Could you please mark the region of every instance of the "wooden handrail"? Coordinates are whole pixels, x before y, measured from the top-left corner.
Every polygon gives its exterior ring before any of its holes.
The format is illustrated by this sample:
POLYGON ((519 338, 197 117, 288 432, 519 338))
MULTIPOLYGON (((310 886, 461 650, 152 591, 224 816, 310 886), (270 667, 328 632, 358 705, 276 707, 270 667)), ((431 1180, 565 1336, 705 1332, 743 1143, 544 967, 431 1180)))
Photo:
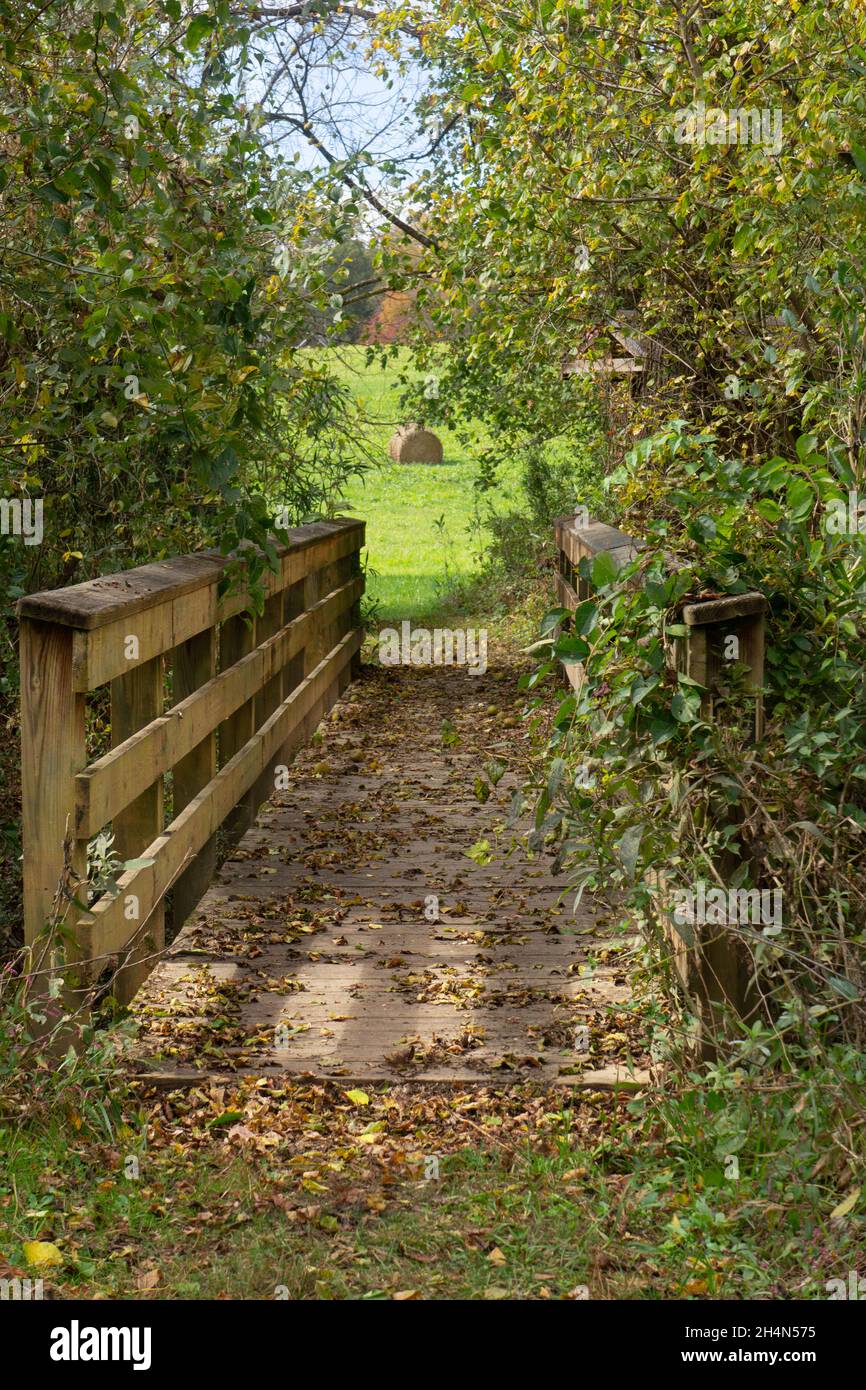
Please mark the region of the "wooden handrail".
POLYGON ((245 615, 250 595, 239 590, 220 591, 229 560, 213 551, 148 565, 59 590, 28 595, 17 605, 20 622, 25 941, 31 945, 52 921, 73 927, 77 975, 91 979, 120 958, 114 990, 122 1000, 131 997, 165 943, 165 896, 171 889, 175 926, 192 911, 213 877, 218 829, 239 838, 274 785, 274 768, 287 762, 350 681, 361 642, 363 521, 342 519, 295 528, 276 550, 276 570, 264 573, 265 610, 253 620, 245 615), (84 912, 73 904, 87 892, 87 842, 110 823, 119 857, 147 861, 120 876, 117 892, 105 893, 84 912), (88 762, 85 733, 87 693, 110 683, 112 750, 88 762), (171 821, 165 821, 164 777, 172 776, 171 821), (166 708, 165 665, 172 670, 172 692, 166 708))
MULTIPOLYGON (((764 620, 768 602, 762 593, 750 591, 739 594, 682 602, 679 615, 689 630, 688 638, 676 637, 668 653, 671 666, 685 673, 703 687, 702 712, 707 719, 714 718, 725 640, 736 637, 737 659, 745 672, 747 686, 754 692, 754 737, 759 740, 763 733, 764 620)), ((587 526, 574 518, 563 517, 554 521, 557 549, 556 591, 560 606, 573 610, 590 596, 591 584, 579 569, 581 560, 590 561, 601 552, 609 553, 617 569, 638 557, 644 543, 613 527, 591 520, 587 526)), ((572 684, 581 685, 583 667, 577 662, 568 674, 572 684)))

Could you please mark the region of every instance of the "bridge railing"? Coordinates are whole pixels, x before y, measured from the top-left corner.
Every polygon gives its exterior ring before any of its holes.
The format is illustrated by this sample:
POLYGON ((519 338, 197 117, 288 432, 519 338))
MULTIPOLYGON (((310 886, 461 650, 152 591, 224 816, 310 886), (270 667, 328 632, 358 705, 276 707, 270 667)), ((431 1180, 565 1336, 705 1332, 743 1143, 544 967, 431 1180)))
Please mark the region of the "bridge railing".
MULTIPOLYGON (((763 697, 766 597, 757 591, 736 595, 684 601, 677 616, 689 635, 671 640, 666 657, 672 669, 685 673, 701 687, 701 715, 707 722, 723 717, 719 705, 724 669, 733 651, 743 673, 745 690, 751 705, 747 725, 740 727, 744 742, 760 741, 764 727, 763 697)), ((729 1011, 748 1019, 754 1005, 750 959, 735 929, 694 923, 690 945, 664 912, 667 894, 665 869, 657 869, 654 881, 663 909, 663 924, 671 951, 672 964, 681 987, 696 1008, 700 1029, 700 1047, 704 1056, 713 1056, 718 1031, 725 1028, 729 1011)), ((565 516, 555 521, 557 555, 555 581, 559 606, 573 611, 591 595, 591 581, 580 570, 583 559, 590 563, 601 551, 608 551, 617 569, 637 557, 643 543, 609 525, 565 516)), ((583 665, 577 662, 566 668, 570 682, 579 690, 583 677, 583 665)), ((732 868, 722 855, 716 866, 722 877, 732 868)))
POLYGON ((28 596, 20 601, 23 856, 25 941, 32 945, 50 924, 60 929, 79 981, 92 982, 109 966, 117 968, 113 989, 127 1001, 148 973, 165 942, 165 897, 170 891, 174 923, 179 925, 194 908, 215 874, 217 831, 239 838, 274 787, 274 769, 288 762, 350 681, 361 643, 363 521, 344 519, 295 528, 277 552, 277 571, 264 573, 265 602, 261 616, 248 617, 249 594, 225 585, 226 559, 215 552, 187 556, 28 596), (95 901, 89 901, 87 843, 110 826, 117 857, 132 864, 95 901), (90 761, 87 750, 88 694, 110 686, 111 749, 90 761))

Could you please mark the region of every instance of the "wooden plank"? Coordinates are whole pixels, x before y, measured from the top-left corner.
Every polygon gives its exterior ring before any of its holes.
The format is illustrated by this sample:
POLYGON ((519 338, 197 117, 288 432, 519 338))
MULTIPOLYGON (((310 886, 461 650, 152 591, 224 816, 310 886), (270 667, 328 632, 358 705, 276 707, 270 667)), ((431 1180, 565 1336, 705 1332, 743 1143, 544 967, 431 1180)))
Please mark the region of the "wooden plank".
MULTIPOLYGON (((484 805, 475 797, 473 768, 489 748, 489 721, 478 713, 485 701, 468 672, 458 670, 413 676, 372 670, 358 693, 323 728, 323 746, 305 750, 292 770, 292 782, 245 837, 136 1004, 141 1030, 136 1050, 146 1076, 203 1078, 211 1073, 329 1077, 345 1087, 348 1078, 483 1086, 530 1082, 567 1086, 640 1085, 646 1077, 630 1077, 629 1058, 645 1070, 645 1055, 633 1021, 627 1019, 631 941, 623 941, 612 914, 583 900, 575 915, 556 906, 565 884, 546 855, 527 860, 512 839, 531 827, 531 816, 504 831, 510 798, 499 785, 484 805), (454 709, 464 754, 457 757, 436 738, 440 711, 454 709), (475 866, 465 852, 482 836, 495 848, 491 864, 475 866), (376 770, 358 774, 348 753, 360 741, 376 770), (402 1070, 387 1059, 412 1040, 416 1055, 402 1070), (425 911, 428 880, 439 898, 439 920, 429 921, 425 911), (423 801, 426 784, 451 792, 433 791, 433 804, 423 801), (578 1039, 577 1027, 588 1029, 589 1053, 578 1039), (274 1029, 285 1023, 287 1042, 274 1029)), ((505 709, 518 694, 516 662, 494 696, 505 709)), ((524 746, 514 734, 504 760, 524 766, 524 746)))
POLYGON ((151 606, 94 629, 75 631, 75 682, 77 690, 91 690, 156 657, 170 653, 173 648, 216 623, 218 577, 220 571, 212 564, 210 584, 175 597, 170 593, 151 606))
MULTIPOLYGON (((360 549, 351 553, 349 560, 352 576, 360 581, 360 591, 349 616, 349 625, 360 629, 362 621, 362 597, 365 590, 365 580, 360 549)), ((348 675, 350 680, 354 680, 360 675, 361 667, 361 654, 360 649, 353 658, 348 675)), ((365 530, 362 539, 362 545, 365 535, 365 530)))
POLYGON ((225 563, 208 551, 204 554, 180 557, 169 561, 145 565, 56 590, 38 592, 20 599, 18 606, 19 616, 38 618, 82 630, 93 630, 119 620, 126 620, 160 604, 210 584, 225 563))
POLYGON ((570 608, 572 611, 576 610, 579 602, 577 593, 564 577, 562 574, 556 574, 555 579, 556 591, 556 595, 558 606, 570 608))
MULTIPOLYGON (((173 697, 180 704, 214 679, 216 673, 217 633, 215 628, 210 628, 175 648, 173 655, 173 697)), ((173 761, 173 818, 177 817, 203 787, 211 782, 217 771, 216 719, 212 719, 211 731, 184 756, 173 761)), ((195 907, 213 878, 216 862, 216 838, 213 834, 196 853, 194 860, 181 874, 172 890, 172 930, 176 932, 195 907)))
POLYGON ((759 592, 752 591, 743 594, 726 596, 722 598, 702 600, 684 605, 682 611, 683 621, 690 626, 724 623, 742 617, 764 614, 768 606, 765 596, 759 592))
POLYGON ((123 917, 123 900, 130 892, 138 895, 145 913, 157 901, 237 803, 243 791, 255 783, 275 750, 285 743, 291 730, 305 720, 310 710, 315 708, 343 665, 349 661, 360 643, 360 633, 350 633, 279 707, 236 755, 230 760, 172 822, 165 833, 147 847, 146 855, 155 862, 121 877, 117 896, 104 896, 78 924, 79 935, 91 958, 120 951, 128 939, 128 924, 123 917))
MULTIPOLYGON (((84 630, 94 630, 138 614, 149 608, 213 584, 216 571, 222 572, 229 560, 214 550, 182 557, 165 562, 146 565, 57 590, 38 592, 20 599, 16 609, 19 617, 51 622, 84 630)), ((350 550, 363 541, 364 522, 354 518, 342 518, 291 529, 289 545, 279 544, 274 547, 279 559, 311 549, 319 549, 342 537, 350 550)))
MULTIPOLYGON (((609 1068, 572 1075, 545 1075, 542 1070, 528 1067, 482 1072, 464 1067, 448 1068, 440 1065, 411 1070, 411 1081, 440 1086, 443 1091, 472 1083, 498 1087, 519 1086, 542 1081, 546 1087, 573 1090, 609 1091, 629 1098, 652 1087, 652 1075, 647 1069, 609 1068)), ((242 1065, 233 1070, 191 1066, 170 1068, 161 1063, 151 1066, 141 1065, 139 1078, 142 1083, 163 1090, 181 1089, 188 1086, 215 1085, 234 1086, 241 1077, 263 1075, 262 1066, 242 1065)), ((386 1064, 376 1065, 367 1061, 358 1066, 352 1059, 332 1075, 343 1090, 353 1085, 370 1084, 379 1081, 392 1083, 402 1075, 386 1064)), ((298 1063, 275 1059, 271 1065, 282 1073, 304 1079, 323 1079, 319 1068, 306 1059, 298 1063)))
MULTIPOLYGON (((240 616, 228 620, 221 633, 221 672, 140 731, 82 771, 76 779, 76 824, 81 835, 92 836, 159 775, 167 773, 219 725, 227 762, 239 746, 230 730, 232 716, 247 711, 242 722, 250 727, 241 742, 246 742, 254 728, 253 698, 267 680, 297 659, 317 614, 302 614, 254 650, 252 628, 240 616)), ((354 600, 358 588, 349 585, 321 601, 325 614, 344 612, 354 600)))
MULTIPOLYGON (((111 685, 111 731, 113 745, 124 743, 129 736, 161 714, 164 704, 163 657, 157 657, 113 681, 111 685)), ((113 819, 114 849, 122 860, 138 858, 162 831, 164 817, 163 780, 157 777, 113 819)), ((113 992, 120 1002, 127 1003, 153 968, 156 955, 165 945, 164 910, 161 901, 143 918, 137 916, 127 923, 133 943, 114 981, 113 992)))

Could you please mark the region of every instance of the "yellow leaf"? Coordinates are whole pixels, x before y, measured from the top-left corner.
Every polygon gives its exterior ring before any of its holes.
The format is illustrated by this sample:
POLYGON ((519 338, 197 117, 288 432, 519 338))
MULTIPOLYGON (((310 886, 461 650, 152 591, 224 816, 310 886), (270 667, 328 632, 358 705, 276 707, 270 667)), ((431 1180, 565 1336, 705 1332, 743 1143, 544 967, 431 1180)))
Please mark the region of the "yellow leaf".
POLYGON ((847 1215, 853 1210, 856 1205, 860 1195, 861 1189, 858 1187, 851 1191, 849 1195, 831 1212, 831 1219, 840 1219, 847 1215))
POLYGON ((707 1281, 695 1279, 688 1282, 683 1286, 682 1293, 692 1295, 701 1295, 706 1294, 708 1287, 707 1281))
POLYGON ((370 1102, 369 1097, 363 1090, 355 1089, 345 1092, 346 1097, 354 1104, 360 1106, 367 1106, 370 1102))
POLYGON ((34 1241, 34 1242, 23 1242, 23 1249, 26 1262, 32 1266, 43 1267, 63 1265, 63 1255, 57 1246, 49 1242, 34 1241))
POLYGON ((499 1247, 494 1247, 494 1249, 490 1251, 487 1257, 488 1261, 496 1265, 501 1266, 507 1263, 506 1257, 499 1247))
POLYGON ((421 1296, 419 1290, 405 1290, 397 1292, 393 1295, 393 1300, 397 1301, 420 1300, 421 1296))

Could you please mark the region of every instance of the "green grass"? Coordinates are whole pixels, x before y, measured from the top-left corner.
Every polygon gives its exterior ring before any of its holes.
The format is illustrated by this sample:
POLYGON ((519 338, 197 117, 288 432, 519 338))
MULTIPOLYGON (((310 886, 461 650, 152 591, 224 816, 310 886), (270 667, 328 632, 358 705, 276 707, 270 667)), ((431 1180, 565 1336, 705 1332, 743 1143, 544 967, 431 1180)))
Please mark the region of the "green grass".
POLYGON ((363 480, 352 479, 344 491, 346 510, 367 520, 367 594, 377 620, 418 620, 439 610, 445 594, 466 583, 477 572, 484 541, 478 523, 488 505, 499 509, 519 505, 521 494, 517 468, 505 469, 496 490, 486 496, 481 514, 476 508, 474 487, 477 460, 489 441, 477 424, 468 421, 459 429, 435 428, 445 451, 442 465, 405 465, 392 463, 387 452, 388 440, 405 417, 400 405, 400 372, 405 369, 418 382, 425 377, 412 369, 408 350, 401 349, 397 359, 382 367, 380 357, 368 366, 364 347, 345 347, 328 351, 336 374, 362 403, 369 421, 365 444, 375 463, 363 480))
POLYGON ((723 1159, 744 1096, 694 1088, 651 1102, 618 1103, 602 1094, 538 1098, 516 1086, 478 1102, 461 1089, 408 1096, 385 1086, 370 1087, 365 1105, 346 1102, 355 1092, 260 1082, 227 1096, 201 1091, 138 1103, 124 1095, 125 1122, 110 1137, 80 1129, 73 1110, 40 1123, 0 1127, 0 1275, 42 1273, 48 1290, 61 1297, 319 1299, 558 1299, 579 1298, 657 1300, 826 1298, 827 1281, 862 1267, 862 1225, 855 1212, 834 1220, 829 1215, 854 1179, 827 1158, 828 1112, 812 1130, 791 1107, 801 1083, 793 1079, 789 1091, 756 1095, 733 1182, 723 1159), (51 1242, 59 1263, 40 1271, 26 1268, 25 1242, 51 1242), (423 1157, 438 1154, 439 1176, 423 1177, 423 1157), (127 1174, 132 1152, 140 1158, 137 1176, 127 1174))
POLYGON ((560 1180, 571 1159, 534 1157, 528 1150, 504 1164, 496 1152, 466 1149, 443 1158, 438 1182, 396 1171, 386 1192, 368 1173, 356 1173, 354 1191, 332 1178, 328 1191, 308 1195, 279 1159, 268 1162, 215 1138, 193 1156, 163 1152, 143 1156, 140 1181, 127 1180, 115 1154, 103 1158, 71 1141, 62 1176, 53 1166, 62 1146, 56 1134, 47 1138, 43 1151, 21 1144, 10 1156, 17 1181, 17 1203, 6 1211, 8 1225, 1 1252, 24 1274, 23 1241, 49 1241, 61 1251, 64 1264, 42 1270, 47 1285, 68 1297, 237 1298, 273 1299, 282 1287, 290 1298, 379 1299, 410 1290, 425 1298, 527 1298, 546 1286, 560 1298, 588 1279, 592 1228, 587 1211, 560 1180), (149 1272, 158 1270, 158 1282, 148 1282, 149 1272))

